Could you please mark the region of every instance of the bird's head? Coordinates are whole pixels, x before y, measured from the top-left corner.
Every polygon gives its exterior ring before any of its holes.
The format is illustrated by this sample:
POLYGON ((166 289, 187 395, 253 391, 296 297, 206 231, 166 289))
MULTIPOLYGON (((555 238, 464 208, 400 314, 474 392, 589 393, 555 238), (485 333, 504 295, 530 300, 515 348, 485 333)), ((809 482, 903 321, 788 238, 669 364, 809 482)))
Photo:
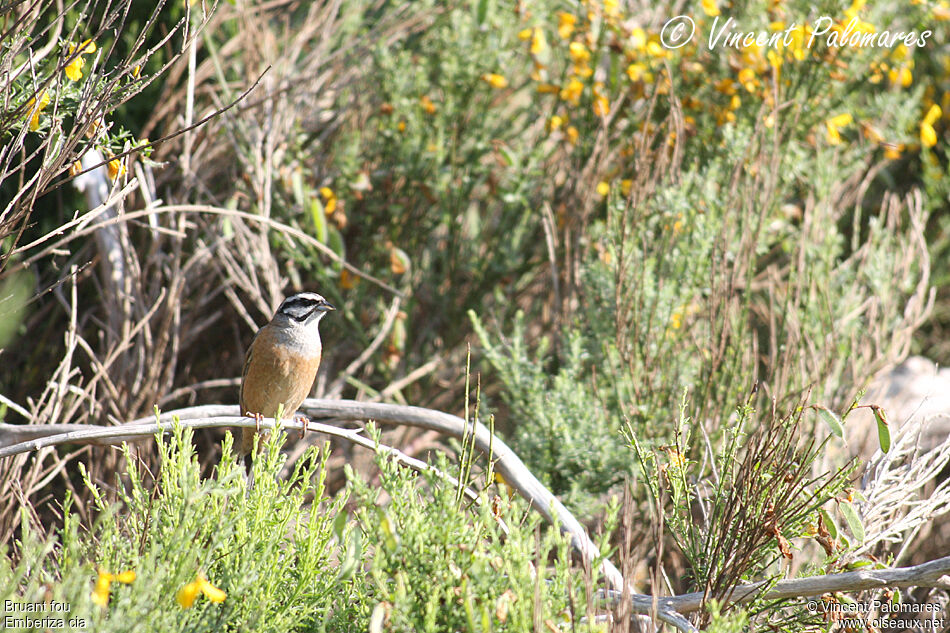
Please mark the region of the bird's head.
POLYGON ((327 312, 335 309, 325 298, 318 294, 310 292, 302 292, 287 297, 280 305, 275 315, 275 319, 284 318, 295 324, 306 325, 318 323, 327 312))

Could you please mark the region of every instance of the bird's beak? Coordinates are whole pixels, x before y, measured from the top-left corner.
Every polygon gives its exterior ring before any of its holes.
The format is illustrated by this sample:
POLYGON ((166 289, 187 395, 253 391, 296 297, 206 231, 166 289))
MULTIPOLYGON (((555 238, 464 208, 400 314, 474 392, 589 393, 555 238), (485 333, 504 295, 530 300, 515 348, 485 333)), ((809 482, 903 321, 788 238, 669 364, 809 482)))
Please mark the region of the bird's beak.
POLYGON ((330 311, 335 311, 336 309, 334 306, 327 302, 323 302, 318 308, 320 310, 325 312, 330 311))

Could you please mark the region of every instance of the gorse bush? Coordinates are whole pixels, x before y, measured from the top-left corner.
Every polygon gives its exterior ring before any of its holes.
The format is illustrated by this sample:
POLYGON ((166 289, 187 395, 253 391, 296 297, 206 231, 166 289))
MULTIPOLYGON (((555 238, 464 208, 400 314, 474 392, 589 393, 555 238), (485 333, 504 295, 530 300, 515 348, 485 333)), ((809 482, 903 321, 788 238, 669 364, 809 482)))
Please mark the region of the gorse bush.
MULTIPOLYGON (((531 334, 516 324, 491 329, 475 319, 481 342, 505 387, 501 395, 519 419, 516 444, 559 492, 598 491, 622 477, 616 467, 626 459, 625 449, 611 440, 628 420, 639 437, 669 443, 683 391, 689 391, 687 414, 718 438, 753 385, 760 384, 758 408, 775 399, 790 409, 806 389, 833 408, 844 408, 877 369, 907 353, 911 334, 926 313, 929 269, 923 234, 928 215, 919 195, 889 188, 897 157, 914 145, 927 156, 931 138, 926 128, 933 103, 906 79, 915 50, 861 50, 797 44, 783 49, 708 47, 703 43, 718 10, 710 4, 697 19, 697 41, 674 51, 661 46, 658 32, 614 4, 584 4, 584 11, 535 6, 523 19, 525 47, 522 57, 540 116, 550 112, 547 127, 576 169, 564 168, 564 185, 554 192, 562 243, 578 245, 573 253, 563 252, 567 280, 573 273, 572 300, 561 326, 532 351, 531 334), (607 455, 590 456, 591 444, 607 455)), ((807 7, 784 3, 765 13, 755 6, 731 8, 737 23, 772 32, 807 22, 807 7)), ((900 17, 893 29, 922 30, 931 15, 923 8, 900 17)), ((852 16, 874 21, 885 17, 855 3, 834 27, 842 31, 852 16)))
MULTIPOLYGON (((572 568, 569 541, 516 501, 491 500, 485 491, 474 508, 458 502, 455 488, 432 475, 418 476, 380 456, 382 475, 378 488, 371 488, 351 471, 351 487, 332 499, 323 490, 328 452, 311 451, 286 480, 276 479, 284 460, 278 450, 284 435, 275 435, 254 465, 254 486, 246 488, 242 468, 230 456, 230 435, 222 448, 225 456, 211 480, 202 477, 188 429, 160 444, 161 470, 151 487, 127 450, 129 470, 115 481, 120 503, 106 502, 98 487, 87 481, 99 512, 93 525, 84 524, 64 503, 65 524, 57 541, 42 542, 27 526, 15 565, 6 557, 0 569, 0 600, 21 604, 51 602, 68 605, 66 612, 44 614, 83 622, 98 631, 129 630, 130 623, 167 631, 209 630, 224 627, 260 631, 361 631, 378 618, 374 630, 408 631, 480 630, 533 631, 536 622, 580 624, 587 615, 587 596, 596 579, 572 568), (381 495, 392 501, 382 506, 381 495)), ((41 617, 9 610, 8 617, 41 617)), ((11 630, 25 629, 11 619, 11 630)))
POLYGON ((69 617, 82 618, 95 630, 127 630, 132 621, 151 629, 187 631, 219 628, 225 623, 260 631, 303 630, 314 623, 348 622, 358 612, 352 579, 338 579, 333 519, 346 497, 331 501, 324 493, 320 476, 326 456, 315 453, 284 482, 275 479, 281 460, 275 443, 255 466, 256 484, 249 492, 243 484, 242 466, 225 457, 213 479, 202 479, 188 430, 161 444, 161 470, 152 490, 146 487, 145 476, 128 453, 130 467, 116 484, 121 504, 110 504, 90 482, 99 515, 94 525, 83 525, 64 503, 65 524, 55 548, 42 545, 26 530, 16 567, 5 566, 3 599, 42 602, 48 598, 70 605, 69 617), (214 602, 193 594, 196 588, 215 598, 214 602))
POLYGON ((354 479, 357 523, 374 546, 366 579, 367 591, 377 603, 373 617, 385 618, 385 630, 398 631, 533 631, 539 623, 588 629, 583 623, 595 605, 588 603, 591 587, 598 587, 598 578, 571 567, 571 551, 568 539, 555 528, 540 525, 540 517, 520 503, 481 493, 478 504, 468 508, 469 499, 459 503, 455 490, 428 474, 423 482, 405 470, 387 462, 382 464, 381 488, 371 489, 354 479), (379 499, 382 492, 392 496, 391 502, 381 506, 379 499))

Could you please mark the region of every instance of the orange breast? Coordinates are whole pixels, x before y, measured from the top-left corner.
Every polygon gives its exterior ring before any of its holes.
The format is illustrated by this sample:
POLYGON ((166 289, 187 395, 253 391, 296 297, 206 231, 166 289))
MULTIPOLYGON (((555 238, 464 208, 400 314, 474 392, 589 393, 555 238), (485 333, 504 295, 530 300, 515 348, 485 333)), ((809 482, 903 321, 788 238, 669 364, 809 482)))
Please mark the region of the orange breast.
POLYGON ((290 418, 310 392, 319 367, 321 357, 319 352, 313 356, 306 356, 295 353, 288 346, 275 345, 266 327, 260 333, 253 343, 241 391, 241 414, 260 414, 266 417, 276 417, 278 406, 283 405, 283 418, 290 418))

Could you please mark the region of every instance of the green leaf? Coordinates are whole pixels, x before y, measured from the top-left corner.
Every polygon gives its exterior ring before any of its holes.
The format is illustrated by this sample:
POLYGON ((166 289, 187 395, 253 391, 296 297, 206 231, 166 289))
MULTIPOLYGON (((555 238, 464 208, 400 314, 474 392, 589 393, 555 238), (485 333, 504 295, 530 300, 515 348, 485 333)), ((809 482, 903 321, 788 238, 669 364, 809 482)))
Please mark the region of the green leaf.
MULTIPOLYGON (((332 225, 328 227, 327 235, 328 239, 327 244, 340 258, 342 260, 346 260, 345 248, 342 235, 336 228, 336 227, 332 225)), ((337 272, 342 271, 343 267, 341 261, 333 261, 333 267, 337 272)))
POLYGON ((832 540, 838 540, 838 531, 837 526, 828 513, 828 512, 821 508, 819 511, 822 517, 824 526, 827 529, 832 540))
POLYGON ((301 207, 305 204, 304 183, 303 185, 302 171, 298 169, 292 173, 291 179, 294 198, 295 203, 301 207))
POLYGON ((824 406, 819 405, 815 405, 815 408, 821 418, 827 425, 831 433, 842 439, 844 438, 844 434, 843 427, 840 420, 836 414, 824 406))
POLYGON ((345 528, 348 520, 348 513, 344 510, 340 510, 334 520, 333 525, 333 532, 339 542, 342 543, 343 541, 345 528))
POLYGON ((476 22, 480 27, 484 27, 486 20, 488 12, 489 4, 489 0, 479 0, 476 6, 476 22))
POLYGON ((310 205, 310 212, 314 224, 317 240, 325 244, 327 241, 327 226, 325 212, 323 204, 317 197, 312 197, 310 205))
POLYGON ((846 501, 839 504, 840 508, 848 524, 850 531, 858 542, 863 542, 865 537, 865 533, 863 525, 857 512, 852 503, 846 501))
POLYGON ((874 414, 877 424, 879 443, 882 452, 887 453, 891 446, 891 441, 889 428, 885 410, 877 405, 871 405, 871 409, 874 414))
POLYGON ((339 567, 337 578, 338 581, 344 580, 351 577, 361 562, 362 551, 360 530, 354 529, 350 533, 343 560, 339 567))
POLYGON ((379 514, 380 530, 382 533, 383 539, 383 543, 390 552, 394 552, 397 548, 399 544, 397 534, 394 526, 388 515, 385 511, 380 511, 379 514))

